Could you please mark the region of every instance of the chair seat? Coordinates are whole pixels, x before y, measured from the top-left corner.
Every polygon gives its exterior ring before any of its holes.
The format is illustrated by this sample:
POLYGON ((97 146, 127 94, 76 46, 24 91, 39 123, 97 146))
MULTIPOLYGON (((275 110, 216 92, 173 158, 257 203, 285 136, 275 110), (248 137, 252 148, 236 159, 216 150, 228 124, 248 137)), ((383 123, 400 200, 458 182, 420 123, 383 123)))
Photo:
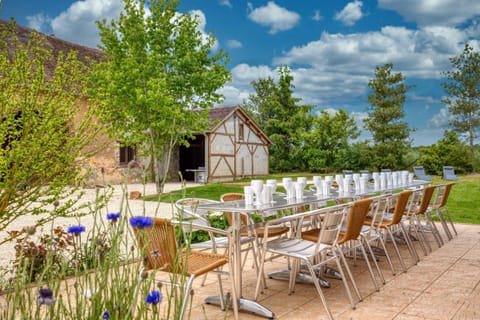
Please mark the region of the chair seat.
MULTIPOLYGON (((288 255, 292 257, 302 258, 315 256, 316 252, 316 242, 307 241, 300 239, 283 238, 279 238, 268 242, 267 245, 267 250, 273 253, 288 255)), ((331 246, 323 244, 320 244, 319 252, 325 248, 329 248, 331 246)))
MULTIPOLYGON (((381 228, 385 228, 392 225, 392 220, 384 218, 383 217, 382 223, 379 225, 381 228)), ((367 225, 372 225, 372 218, 369 216, 368 215, 365 219, 364 224, 367 225)))
POLYGON ((192 275, 199 276, 206 273, 216 269, 221 266, 222 266, 228 262, 226 256, 219 254, 195 251, 196 250, 191 250, 187 252, 185 251, 182 252, 182 257, 183 261, 186 261, 186 272, 188 276, 192 275))
MULTIPOLYGON (((268 230, 268 235, 269 237, 273 237, 281 235, 288 232, 291 228, 283 226, 279 226, 277 227, 269 227, 268 230)), ((263 227, 257 227, 256 226, 255 231, 258 237, 260 238, 264 237, 265 233, 265 228, 263 227)), ((249 231, 245 230, 241 232, 241 236, 248 236, 248 232, 249 231)))
POLYGON ((312 229, 304 231, 301 233, 302 239, 314 242, 316 242, 318 238, 318 236, 321 230, 320 228, 314 228, 316 229, 312 229))

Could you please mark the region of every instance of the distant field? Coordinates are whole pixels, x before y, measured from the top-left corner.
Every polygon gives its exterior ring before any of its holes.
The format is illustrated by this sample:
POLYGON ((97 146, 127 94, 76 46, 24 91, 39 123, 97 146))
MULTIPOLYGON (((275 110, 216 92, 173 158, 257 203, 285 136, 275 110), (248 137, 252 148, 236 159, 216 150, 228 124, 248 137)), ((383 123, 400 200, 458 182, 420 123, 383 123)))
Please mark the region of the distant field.
MULTIPOLYGON (((475 224, 480 224, 480 174, 469 175, 461 176, 452 189, 447 205, 450 214, 455 222, 475 224)), ((218 200, 221 194, 229 192, 243 192, 243 184, 248 184, 249 179, 226 183, 215 183, 194 187, 187 188, 162 195, 162 201, 169 202, 173 202, 180 198, 189 197, 205 198, 218 200)), ((446 182, 439 177, 433 177, 433 183, 438 185, 446 182)), ((292 174, 287 176, 304 176, 311 177, 312 174, 292 174)), ((280 180, 282 176, 276 175, 268 177, 269 178, 280 180)), ((154 200, 159 199, 155 196, 149 196, 145 200, 154 200)), ((268 179, 265 176, 260 179, 268 179)))

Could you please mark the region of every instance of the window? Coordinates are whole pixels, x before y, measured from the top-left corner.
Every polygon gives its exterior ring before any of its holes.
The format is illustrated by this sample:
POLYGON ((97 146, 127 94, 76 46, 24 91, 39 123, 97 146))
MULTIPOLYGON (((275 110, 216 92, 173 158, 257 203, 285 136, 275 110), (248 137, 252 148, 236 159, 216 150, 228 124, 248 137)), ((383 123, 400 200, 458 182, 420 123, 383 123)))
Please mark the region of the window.
POLYGON ((238 139, 241 141, 245 140, 244 139, 244 124, 239 124, 238 139))
POLYGON ((135 160, 137 152, 136 148, 130 146, 120 145, 119 156, 119 160, 120 164, 128 164, 130 161, 135 160))

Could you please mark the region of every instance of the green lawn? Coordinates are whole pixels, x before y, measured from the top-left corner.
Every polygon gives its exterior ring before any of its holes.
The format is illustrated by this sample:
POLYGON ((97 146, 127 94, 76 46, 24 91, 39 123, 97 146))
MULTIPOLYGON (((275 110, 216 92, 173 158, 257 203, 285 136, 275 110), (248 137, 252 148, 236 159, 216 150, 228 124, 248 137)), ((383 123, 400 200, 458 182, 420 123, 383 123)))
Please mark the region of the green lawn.
MULTIPOLYGON (((447 205, 450 214, 455 222, 476 224, 480 224, 480 174, 470 175, 461 176, 455 185, 452 189, 447 205)), ((248 184, 250 180, 240 180, 240 181, 220 183, 213 183, 195 187, 191 187, 161 195, 161 201, 172 203, 178 199, 188 197, 204 198, 218 200, 223 193, 234 192, 243 192, 243 184, 248 184)), ((433 184, 439 184, 446 183, 439 177, 433 177, 433 184)), ((311 177, 313 174, 292 174, 288 175, 283 175, 292 177, 301 176, 311 177)), ((147 196, 145 200, 157 201, 159 196, 147 196)), ((273 175, 268 177, 270 179, 276 179, 280 181, 282 177, 281 175, 273 175)), ((259 179, 267 179, 267 177, 260 177, 259 179)))

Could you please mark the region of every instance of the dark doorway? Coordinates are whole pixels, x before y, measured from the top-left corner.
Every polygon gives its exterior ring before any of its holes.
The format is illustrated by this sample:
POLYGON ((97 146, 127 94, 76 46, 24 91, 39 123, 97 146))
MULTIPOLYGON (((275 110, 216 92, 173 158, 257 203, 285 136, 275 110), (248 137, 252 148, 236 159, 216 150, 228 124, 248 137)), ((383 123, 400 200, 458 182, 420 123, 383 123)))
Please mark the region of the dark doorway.
POLYGON ((184 179, 188 181, 195 181, 195 173, 192 171, 186 171, 188 170, 197 169, 200 167, 205 167, 205 135, 196 135, 193 139, 188 142, 190 143, 189 147, 181 146, 179 155, 180 159, 180 170, 184 179))

